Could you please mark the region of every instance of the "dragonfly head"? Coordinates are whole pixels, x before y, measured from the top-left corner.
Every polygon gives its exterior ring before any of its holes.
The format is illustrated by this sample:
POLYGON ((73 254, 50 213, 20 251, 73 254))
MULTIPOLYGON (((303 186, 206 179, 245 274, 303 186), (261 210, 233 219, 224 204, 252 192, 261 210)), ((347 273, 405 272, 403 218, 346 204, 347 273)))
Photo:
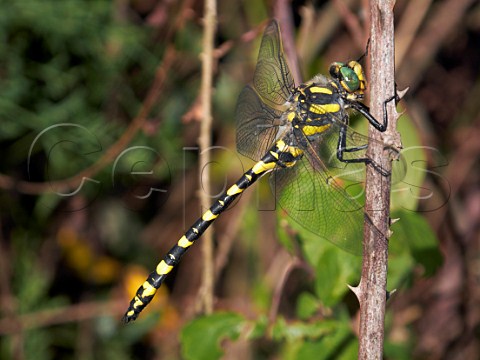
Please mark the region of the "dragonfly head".
POLYGON ((354 100, 359 100, 363 99, 365 88, 366 90, 366 81, 362 65, 356 61, 351 60, 347 63, 335 62, 330 65, 330 75, 339 82, 342 88, 346 93, 347 98, 354 100))

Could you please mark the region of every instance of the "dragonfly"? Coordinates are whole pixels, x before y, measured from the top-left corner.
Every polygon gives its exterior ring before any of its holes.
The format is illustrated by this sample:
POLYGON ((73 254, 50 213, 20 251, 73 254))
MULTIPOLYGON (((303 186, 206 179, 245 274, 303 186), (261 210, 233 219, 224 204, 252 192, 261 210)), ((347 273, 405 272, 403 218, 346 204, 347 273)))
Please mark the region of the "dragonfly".
POLYGON ((279 25, 276 20, 272 20, 264 31, 252 83, 246 86, 239 96, 235 113, 237 133, 236 138, 238 152, 257 162, 248 170, 212 204, 210 208, 185 232, 138 289, 122 320, 127 323, 136 319, 140 313, 151 301, 167 276, 178 263, 187 251, 215 220, 248 188, 264 175, 270 174, 270 184, 276 200, 289 217, 311 232, 330 241, 346 251, 357 254, 361 253, 361 241, 353 235, 360 234, 365 215, 361 203, 343 187, 334 169, 357 169, 354 165, 371 165, 385 176, 389 176, 382 166, 365 155, 369 139, 349 128, 350 111, 362 114, 374 128, 381 132, 387 129, 386 105, 382 123, 371 115, 367 106, 362 103, 367 84, 363 69, 359 61, 335 62, 329 68, 329 76, 318 75, 296 87, 284 54, 279 25))

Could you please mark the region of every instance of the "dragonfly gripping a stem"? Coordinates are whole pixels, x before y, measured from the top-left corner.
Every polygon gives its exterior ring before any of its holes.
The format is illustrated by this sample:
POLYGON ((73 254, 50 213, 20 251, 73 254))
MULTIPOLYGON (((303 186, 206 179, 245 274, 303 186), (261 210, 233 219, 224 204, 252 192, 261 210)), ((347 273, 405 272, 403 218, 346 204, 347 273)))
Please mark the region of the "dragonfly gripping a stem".
POLYGON ((353 181, 358 181, 354 174, 364 173, 365 165, 371 165, 383 175, 388 176, 381 165, 372 161, 366 154, 370 139, 350 129, 348 109, 363 115, 376 130, 383 132, 387 126, 387 118, 384 113, 383 122, 377 121, 362 102, 367 84, 361 63, 354 61, 333 63, 330 68, 330 77, 319 75, 296 87, 284 56, 279 25, 274 19, 266 28, 262 40, 252 83, 244 88, 239 96, 235 113, 237 133, 237 152, 257 162, 238 181, 216 200, 213 204, 186 232, 171 249, 139 288, 123 318, 124 322, 134 321, 152 299, 164 280, 191 246, 205 231, 232 203, 240 194, 265 174, 272 173, 269 180, 276 201, 288 216, 304 228, 317 236, 328 240, 343 249, 354 254, 361 254, 361 238, 364 213, 362 205, 343 186, 342 175, 353 175, 353 181))

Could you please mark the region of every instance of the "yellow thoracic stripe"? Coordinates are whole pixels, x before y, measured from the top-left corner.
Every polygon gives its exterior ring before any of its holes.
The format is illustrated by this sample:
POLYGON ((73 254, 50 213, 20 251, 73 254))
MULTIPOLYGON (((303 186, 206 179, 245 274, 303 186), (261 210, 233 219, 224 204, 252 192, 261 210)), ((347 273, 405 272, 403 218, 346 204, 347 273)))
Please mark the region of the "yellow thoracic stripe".
POLYGON ((339 111, 340 109, 340 105, 335 103, 331 104, 321 104, 323 105, 311 104, 308 110, 314 113, 319 114, 334 113, 339 111))
POLYGON ((320 87, 314 86, 309 88, 310 92, 315 93, 321 93, 325 94, 332 95, 332 91, 329 89, 324 87, 320 87))
POLYGON ((321 133, 329 129, 331 125, 329 124, 325 125, 319 126, 305 126, 302 128, 302 132, 307 136, 310 136, 321 133))

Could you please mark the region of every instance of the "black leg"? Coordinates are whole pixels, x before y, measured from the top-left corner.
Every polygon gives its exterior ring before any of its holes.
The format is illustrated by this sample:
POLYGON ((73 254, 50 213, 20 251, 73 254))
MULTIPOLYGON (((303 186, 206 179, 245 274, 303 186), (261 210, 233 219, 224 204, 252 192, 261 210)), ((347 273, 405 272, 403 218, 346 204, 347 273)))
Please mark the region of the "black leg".
POLYGON ((368 144, 363 145, 355 147, 347 147, 346 141, 347 137, 347 123, 345 126, 341 126, 339 134, 339 138, 337 148, 337 157, 339 161, 346 163, 365 163, 366 165, 370 165, 374 167, 374 169, 384 176, 389 176, 390 174, 386 171, 379 165, 371 159, 367 157, 363 157, 350 159, 344 159, 344 152, 350 152, 350 153, 362 150, 365 150, 368 146, 368 144))
POLYGON ((386 131, 387 125, 388 125, 388 121, 387 104, 391 101, 395 99, 396 103, 400 100, 396 92, 393 96, 384 101, 383 106, 383 123, 381 123, 371 115, 369 108, 364 104, 359 102, 353 101, 349 103, 349 106, 362 114, 370 123, 373 126, 379 131, 382 132, 386 131))

